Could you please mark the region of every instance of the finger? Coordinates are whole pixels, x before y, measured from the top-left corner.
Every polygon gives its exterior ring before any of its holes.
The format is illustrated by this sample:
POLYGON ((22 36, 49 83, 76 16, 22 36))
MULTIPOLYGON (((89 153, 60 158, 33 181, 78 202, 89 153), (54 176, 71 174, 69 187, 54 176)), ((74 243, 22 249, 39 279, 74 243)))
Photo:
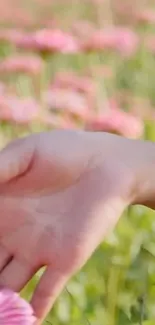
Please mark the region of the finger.
POLYGON ((18 176, 24 173, 27 169, 32 160, 34 151, 34 141, 29 141, 28 137, 23 139, 19 139, 13 142, 4 148, 0 153, 0 183, 4 183, 9 181, 18 176))
POLYGON ((6 247, 4 247, 0 245, 0 273, 4 267, 12 260, 12 257, 5 248, 6 247))
POLYGON ((17 260, 15 257, 3 270, 0 274, 0 286, 4 287, 8 287, 10 289, 14 291, 20 291, 32 277, 35 273, 37 271, 33 269, 29 264, 25 263, 21 260, 17 260))
POLYGON ((59 270, 55 270, 51 267, 47 267, 47 268, 43 274, 37 287, 32 298, 32 299, 31 303, 38 321, 36 324, 40 324, 40 323, 45 317, 50 310, 53 304, 60 293, 64 287, 69 278, 69 275, 64 273, 59 270))

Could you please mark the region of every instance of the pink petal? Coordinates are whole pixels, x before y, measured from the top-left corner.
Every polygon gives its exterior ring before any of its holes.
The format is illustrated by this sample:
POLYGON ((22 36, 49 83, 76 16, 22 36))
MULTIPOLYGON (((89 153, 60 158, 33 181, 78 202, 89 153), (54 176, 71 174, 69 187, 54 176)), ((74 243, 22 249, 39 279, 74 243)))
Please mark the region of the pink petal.
POLYGON ((33 313, 32 307, 23 299, 16 293, 11 291, 11 290, 6 289, 2 289, 0 292, 0 324, 7 325, 19 325, 17 324, 24 325, 33 325, 36 319, 33 313))

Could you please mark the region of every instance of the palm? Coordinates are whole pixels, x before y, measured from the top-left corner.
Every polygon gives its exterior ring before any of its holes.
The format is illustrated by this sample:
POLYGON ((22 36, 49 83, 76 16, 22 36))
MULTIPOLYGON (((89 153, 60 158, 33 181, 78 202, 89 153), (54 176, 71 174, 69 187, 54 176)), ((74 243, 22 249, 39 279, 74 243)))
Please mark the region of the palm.
MULTIPOLYGON (((0 209, 5 217, 0 223, 1 244, 0 249, 0 267, 2 271, 0 277, 0 283, 6 285, 15 290, 20 290, 40 267, 44 265, 48 267, 43 276, 32 301, 35 310, 39 318, 43 317, 71 275, 83 265, 101 241, 109 228, 113 227, 127 203, 123 196, 129 184, 126 180, 120 181, 119 169, 115 172, 109 166, 103 169, 93 163, 93 157, 89 145, 85 151, 80 149, 80 139, 75 137, 71 153, 66 150, 67 154, 64 159, 63 146, 69 143, 66 138, 57 150, 58 146, 50 151, 45 134, 37 144, 35 136, 32 142, 31 152, 27 152, 27 165, 20 157, 20 165, 12 170, 12 175, 4 174, 4 179, 0 189, 1 196, 0 201, 0 209), (6 184, 7 177, 11 180, 6 184), (99 181, 104 178, 104 182, 99 181)), ((24 145, 20 150, 25 153, 24 145)), ((16 151, 16 146, 12 149, 16 151)))

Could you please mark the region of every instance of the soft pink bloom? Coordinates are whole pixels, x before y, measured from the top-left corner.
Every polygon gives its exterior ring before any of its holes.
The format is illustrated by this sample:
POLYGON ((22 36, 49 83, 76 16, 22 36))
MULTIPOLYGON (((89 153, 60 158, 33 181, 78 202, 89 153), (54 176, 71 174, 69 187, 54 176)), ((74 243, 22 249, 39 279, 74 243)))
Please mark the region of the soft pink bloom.
POLYGON ((23 49, 27 49, 30 50, 34 48, 34 40, 32 34, 33 33, 21 31, 19 30, 20 31, 16 30, 18 31, 10 31, 9 36, 9 41, 15 45, 15 46, 23 49))
POLYGON ((139 40, 138 37, 135 32, 127 28, 118 28, 118 29, 116 32, 116 48, 122 55, 129 56, 135 54, 135 53, 137 49, 139 44, 139 40))
POLYGON ((91 118, 91 119, 88 123, 87 128, 91 130, 98 131, 103 131, 112 133, 116 133, 130 138, 139 138, 143 133, 144 128, 143 123, 139 118, 130 114, 119 109, 111 108, 113 109, 108 109, 108 111, 99 115, 99 116, 91 118))
POLYGON ((30 305, 16 293, 6 289, 2 289, 0 292, 0 324, 4 325, 33 325, 36 319, 34 316, 33 311, 30 305))
POLYGON ((56 74, 54 79, 52 83, 52 87, 54 87, 64 89, 72 89, 78 92, 83 94, 87 94, 91 93, 94 89, 94 85, 93 81, 90 77, 80 76, 76 74, 73 72, 62 72, 56 74))
POLYGON ((70 91, 58 88, 54 88, 45 93, 45 101, 47 105, 51 111, 66 112, 84 119, 88 116, 89 112, 88 105, 87 101, 84 96, 74 91, 70 91))
POLYGON ((155 11, 151 9, 147 9, 147 7, 145 10, 141 10, 137 12, 135 16, 137 17, 135 17, 137 21, 137 22, 144 23, 154 24, 155 22, 155 11))
POLYGON ((35 32, 24 34, 18 37, 16 41, 16 45, 22 48, 39 51, 42 52, 52 52, 71 53, 75 53, 79 50, 79 46, 77 40, 71 35, 60 30, 52 29, 42 29, 35 32))
POLYGON ((47 29, 43 29, 39 31, 37 31, 34 35, 34 41, 38 49, 38 50, 45 51, 57 52, 66 53, 76 53, 79 49, 77 41, 69 34, 66 33, 60 30, 53 30, 47 29))
POLYGON ((42 61, 40 57, 27 55, 15 55, 6 58, 0 62, 0 72, 19 73, 37 74, 38 73, 41 71, 42 65, 42 61))
POLYGON ((0 120, 4 120, 13 122, 21 124, 25 124, 29 123, 33 121, 38 117, 39 113, 39 106, 35 101, 34 99, 28 98, 19 98, 15 96, 11 95, 4 95, 0 96, 0 120))
POLYGON ((32 47, 33 43, 31 38, 31 34, 29 31, 29 33, 17 28, 11 28, 7 29, 5 28, 0 30, 0 41, 3 42, 7 42, 12 44, 18 47, 24 48, 28 48, 28 49, 32 47))
POLYGON ((112 27, 108 28, 105 28, 105 29, 94 32, 88 41, 83 45, 84 49, 89 51, 90 50, 113 50, 117 51, 123 55, 125 56, 129 56, 133 54, 134 54, 137 49, 139 43, 138 38, 134 31, 128 28, 122 27, 112 27))

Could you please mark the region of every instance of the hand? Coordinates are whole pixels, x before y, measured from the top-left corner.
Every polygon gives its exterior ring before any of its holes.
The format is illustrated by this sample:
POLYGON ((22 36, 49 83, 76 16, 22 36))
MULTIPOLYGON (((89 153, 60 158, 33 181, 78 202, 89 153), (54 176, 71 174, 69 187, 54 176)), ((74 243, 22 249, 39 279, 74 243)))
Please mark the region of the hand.
POLYGON ((6 286, 19 292, 41 266, 47 266, 32 298, 32 304, 39 323, 43 320, 50 308, 70 277, 81 268, 107 234, 116 224, 125 207, 134 200, 135 188, 135 169, 130 167, 135 165, 129 158, 130 150, 130 141, 113 135, 70 131, 54 131, 47 133, 35 134, 13 142, 0 152, 0 285, 6 286))

